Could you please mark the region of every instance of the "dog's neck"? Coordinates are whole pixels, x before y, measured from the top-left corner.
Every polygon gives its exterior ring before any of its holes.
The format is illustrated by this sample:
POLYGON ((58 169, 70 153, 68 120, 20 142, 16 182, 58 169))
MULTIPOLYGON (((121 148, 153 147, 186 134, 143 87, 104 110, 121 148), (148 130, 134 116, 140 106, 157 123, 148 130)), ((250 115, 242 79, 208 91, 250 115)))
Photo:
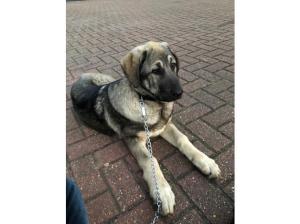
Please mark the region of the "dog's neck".
MULTIPOLYGON (((128 80, 122 79, 121 81, 109 87, 108 92, 108 97, 110 98, 110 102, 112 102, 112 106, 118 111, 125 117, 133 121, 137 122, 141 122, 139 102, 140 97, 138 93, 130 84, 128 80), (111 94, 114 90, 115 92, 117 88, 120 94, 111 94), (119 99, 113 99, 117 97, 119 99)), ((143 97, 145 100, 145 106, 149 116, 149 125, 153 125, 157 123, 161 115, 166 121, 171 115, 173 107, 173 102, 163 102, 155 100, 148 100, 143 97)))
POLYGON ((138 92, 137 93, 139 96, 139 98, 143 97, 144 100, 153 101, 157 102, 158 101, 154 98, 148 95, 144 95, 138 92))
POLYGON ((153 94, 151 93, 146 89, 141 86, 136 87, 132 86, 130 87, 139 95, 139 99, 141 97, 143 97, 144 100, 155 101, 155 102, 159 102, 153 94))

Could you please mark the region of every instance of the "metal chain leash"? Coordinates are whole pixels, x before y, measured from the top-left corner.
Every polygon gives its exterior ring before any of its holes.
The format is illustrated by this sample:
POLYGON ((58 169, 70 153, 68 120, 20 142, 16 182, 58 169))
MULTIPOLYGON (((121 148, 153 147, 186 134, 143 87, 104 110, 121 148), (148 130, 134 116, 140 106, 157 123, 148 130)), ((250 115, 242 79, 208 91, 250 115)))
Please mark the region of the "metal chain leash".
POLYGON ((139 102, 139 103, 142 116, 142 119, 144 123, 144 127, 146 135, 146 146, 149 153, 149 156, 151 161, 152 177, 155 187, 155 192, 157 209, 155 213, 154 217, 151 223, 149 224, 154 224, 158 219, 160 215, 161 209, 161 204, 162 204, 159 191, 157 180, 154 163, 153 156, 152 147, 150 137, 150 133, 149 128, 147 123, 148 119, 148 118, 145 107, 144 101, 142 95, 139 102))

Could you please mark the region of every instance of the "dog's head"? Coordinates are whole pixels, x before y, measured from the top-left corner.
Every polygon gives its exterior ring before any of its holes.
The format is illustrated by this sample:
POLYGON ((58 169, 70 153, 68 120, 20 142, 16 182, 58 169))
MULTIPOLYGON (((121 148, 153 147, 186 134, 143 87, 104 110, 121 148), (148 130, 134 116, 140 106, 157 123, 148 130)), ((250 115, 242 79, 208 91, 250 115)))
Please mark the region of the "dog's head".
POLYGON ((180 98, 183 92, 178 78, 179 62, 175 54, 171 50, 166 42, 154 42, 150 41, 143 45, 136 47, 129 52, 126 56, 121 59, 121 65, 124 72, 130 82, 139 93, 145 96, 147 96, 159 101, 169 102, 180 98))

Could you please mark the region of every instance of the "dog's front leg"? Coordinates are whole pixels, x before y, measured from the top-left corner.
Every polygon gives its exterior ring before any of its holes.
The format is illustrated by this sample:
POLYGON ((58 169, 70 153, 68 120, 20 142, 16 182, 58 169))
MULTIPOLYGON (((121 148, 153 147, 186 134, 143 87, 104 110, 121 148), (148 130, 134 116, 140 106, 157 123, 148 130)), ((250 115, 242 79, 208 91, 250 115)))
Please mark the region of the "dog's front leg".
POLYGON ((184 134, 180 132, 172 122, 170 122, 166 127, 164 131, 161 134, 162 137, 170 143, 179 149, 193 164, 205 174, 209 176, 211 178, 215 178, 219 176, 220 174, 220 170, 218 166, 213 159, 210 158, 202 152, 195 147, 184 134))
MULTIPOLYGON (((126 142, 129 148, 136 159, 139 165, 143 171, 143 176, 148 185, 151 197, 156 201, 155 186, 153 179, 152 169, 151 168, 151 160, 148 151, 146 147, 146 141, 142 138, 137 137, 135 138, 129 138, 125 139, 126 142)), ((154 164, 158 186, 162 203, 162 215, 172 214, 174 210, 175 201, 175 197, 173 193, 169 184, 164 177, 156 158, 153 157, 154 164)))

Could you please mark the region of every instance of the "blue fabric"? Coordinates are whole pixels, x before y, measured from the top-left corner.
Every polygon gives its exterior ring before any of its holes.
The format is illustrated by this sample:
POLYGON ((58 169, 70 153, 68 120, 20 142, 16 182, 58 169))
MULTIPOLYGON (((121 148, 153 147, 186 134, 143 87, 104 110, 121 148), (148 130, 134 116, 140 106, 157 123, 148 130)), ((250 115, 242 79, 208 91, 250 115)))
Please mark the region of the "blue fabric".
POLYGON ((86 209, 79 189, 75 183, 71 180, 67 178, 66 183, 66 224, 88 224, 88 219, 86 209))

